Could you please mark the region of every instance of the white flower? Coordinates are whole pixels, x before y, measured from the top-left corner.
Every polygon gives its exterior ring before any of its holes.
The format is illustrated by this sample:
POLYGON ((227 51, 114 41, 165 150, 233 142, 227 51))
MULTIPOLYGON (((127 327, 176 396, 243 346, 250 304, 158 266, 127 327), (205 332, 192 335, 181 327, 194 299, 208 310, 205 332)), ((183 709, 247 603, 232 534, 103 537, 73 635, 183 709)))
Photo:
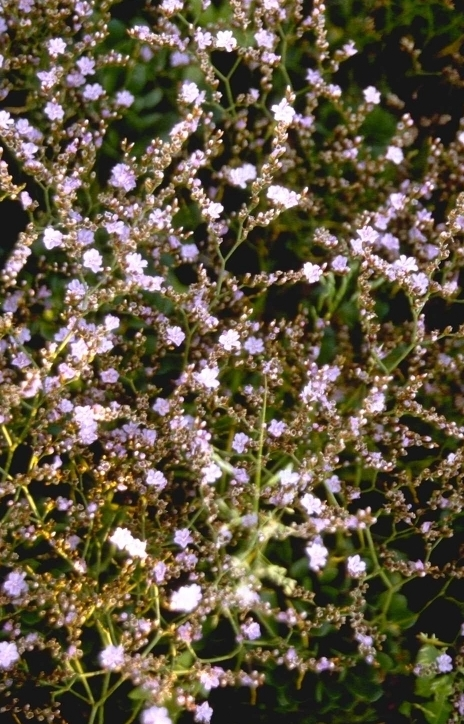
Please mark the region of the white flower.
POLYGON ((141 724, 173 724, 168 714, 168 710, 164 707, 153 706, 142 711, 140 719, 141 724))
POLYGON ((349 575, 356 578, 362 576, 366 571, 366 563, 361 560, 360 556, 358 554, 348 557, 347 562, 347 570, 349 575))
POLYGON ((373 86, 369 86, 363 90, 364 99, 366 103, 370 103, 375 105, 380 104, 381 96, 378 90, 373 86))
POLYGON ((228 52, 230 52, 236 48, 237 42, 231 31, 227 30, 228 31, 218 31, 216 38, 216 48, 223 49, 228 52))
POLYGON ((280 185, 270 185, 267 191, 267 198, 274 203, 287 209, 297 205, 300 200, 300 195, 280 185))
POLYGON ((197 584, 192 584, 190 585, 182 586, 171 594, 170 607, 172 611, 187 612, 191 612, 198 606, 202 598, 202 594, 201 587, 197 584))
POLYGON ((282 122, 288 125, 291 123, 295 115, 295 111, 285 98, 280 101, 280 103, 272 106, 271 109, 277 122, 282 122))
POLYGON ((120 669, 124 663, 124 649, 122 645, 114 646, 116 645, 109 645, 101 651, 99 655, 99 660, 102 668, 112 671, 116 671, 120 669))
POLYGON ((16 644, 12 642, 0 642, 0 669, 8 670, 18 661, 20 657, 16 644))

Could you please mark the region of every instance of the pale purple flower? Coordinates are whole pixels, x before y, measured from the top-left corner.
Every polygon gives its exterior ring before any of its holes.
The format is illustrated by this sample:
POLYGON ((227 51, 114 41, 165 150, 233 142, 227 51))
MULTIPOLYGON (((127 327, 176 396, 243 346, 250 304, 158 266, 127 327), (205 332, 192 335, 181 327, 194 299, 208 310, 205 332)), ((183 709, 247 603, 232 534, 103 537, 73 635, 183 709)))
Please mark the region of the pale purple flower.
POLYGON ((344 53, 346 57, 351 57, 356 54, 358 52, 356 48, 353 40, 350 40, 349 42, 342 46, 342 50, 344 53))
POLYGON ((10 596, 12 598, 17 598, 28 592, 29 588, 25 580, 27 575, 23 572, 17 571, 11 571, 6 577, 2 585, 2 588, 6 595, 10 596))
POLYGON ((323 274, 323 270, 317 265, 310 262, 306 262, 303 266, 302 272, 308 283, 317 283, 323 274))
POLYGON ((33 201, 30 195, 27 191, 22 191, 19 196, 20 200, 21 203, 24 209, 28 209, 29 208, 33 205, 33 201))
POLYGON ((435 662, 438 670, 441 673, 447 673, 453 670, 453 665, 452 658, 447 654, 445 653, 438 656, 435 662))
POLYGON ((88 84, 84 87, 82 92, 82 96, 84 100, 89 102, 97 100, 104 96, 105 92, 102 86, 98 82, 93 84, 88 84))
POLYGON ((282 421, 279 421, 273 418, 268 425, 268 433, 273 437, 277 438, 281 436, 285 432, 287 428, 287 424, 282 421))
POLYGON ((266 30, 262 29, 255 33, 254 37, 258 46, 259 47, 264 48, 268 50, 272 50, 277 39, 275 34, 266 30))
POLYGON ((130 531, 126 528, 118 527, 109 539, 109 541, 115 545, 118 549, 127 552, 132 557, 144 559, 147 557, 146 548, 147 542, 133 537, 130 531))
POLYGON ((184 5, 183 0, 163 0, 159 8, 168 15, 171 15, 181 11, 184 5))
POLYGON ((45 106, 44 110, 45 114, 50 121, 61 121, 64 117, 64 110, 62 106, 54 101, 49 101, 45 106))
POLYGON ((279 104, 272 105, 271 110, 274 115, 274 119, 278 122, 282 122, 288 125, 291 123, 295 115, 295 112, 293 108, 284 97, 279 104))
POLYGON ((201 587, 197 584, 188 585, 182 586, 171 594, 170 605, 171 610, 181 612, 185 612, 187 613, 193 611, 199 604, 202 598, 202 594, 201 587))
POLYGON ((322 501, 311 493, 306 493, 301 499, 301 504, 305 509, 308 515, 319 515, 323 510, 323 505, 322 501))
POLYGON ((224 208, 222 204, 215 202, 209 201, 207 205, 203 210, 205 217, 210 220, 216 220, 224 210, 224 208))
POLYGON ((221 682, 219 677, 224 674, 224 670, 220 667, 212 667, 209 671, 205 670, 201 671, 199 676, 200 682, 204 689, 209 692, 211 689, 219 687, 221 682))
POLYGON ((156 583, 159 585, 165 582, 165 576, 167 569, 167 567, 164 561, 159 561, 154 565, 152 573, 156 583))
POLYGON ((115 100, 115 104, 120 107, 126 108, 130 107, 133 103, 135 99, 132 93, 125 89, 120 91, 116 95, 115 100))
POLYGON ((84 56, 77 61, 76 64, 80 72, 83 76, 92 75, 95 73, 95 60, 84 56))
POLYGON ((180 346, 185 339, 186 335, 179 326, 173 326, 171 327, 167 327, 165 333, 167 342, 175 346, 180 346))
POLYGON ((132 252, 126 255, 125 263, 126 271, 131 274, 143 274, 143 270, 148 266, 148 261, 144 259, 140 253, 132 252))
POLYGON ((194 717, 194 721, 198 724, 209 724, 213 713, 213 709, 207 702, 203 702, 201 705, 197 705, 195 710, 194 717))
POLYGON ((0 642, 0 669, 8 670, 18 661, 20 657, 17 646, 14 642, 6 642, 2 641, 4 642, 0 642))
POLYGON ((258 603, 259 603, 260 599, 259 594, 251 588, 250 584, 242 584, 235 590, 235 595, 238 605, 244 608, 249 608, 258 603))
POLYGON ((112 671, 118 671, 123 666, 125 657, 123 645, 108 645, 100 652, 99 657, 100 665, 105 669, 112 671))
POLYGON ((320 570, 326 565, 328 557, 328 549, 323 544, 321 538, 318 537, 306 547, 306 553, 309 559, 309 568, 314 571, 318 572, 320 570))
POLYGON ((202 482, 206 484, 210 484, 216 482, 222 476, 222 472, 220 467, 216 463, 212 462, 205 466, 201 469, 202 475, 202 482))
POLYGON ((404 159, 404 155, 402 149, 396 146, 389 146, 386 153, 385 158, 390 161, 397 165, 399 165, 404 159))
POLYGON ((341 255, 337 255, 332 261, 331 266, 334 272, 339 273, 343 273, 349 270, 348 264, 348 260, 345 256, 341 255))
POLYGON ((275 185, 270 185, 267 191, 267 197, 269 200, 277 205, 288 209, 299 204, 300 198, 299 194, 282 186, 274 184, 275 185))
POLYGON ((166 486, 168 482, 166 478, 163 473, 159 471, 154 469, 150 469, 147 473, 145 482, 149 486, 153 486, 159 491, 163 490, 166 486))
POLYGON ((241 454, 245 452, 248 445, 251 440, 249 436, 244 433, 235 433, 232 443, 232 448, 236 453, 241 454))
POLYGON ((280 482, 283 487, 292 487, 296 485, 299 481, 300 477, 298 473, 290 471, 289 467, 279 472, 279 478, 280 482))
POLYGON ((179 253, 183 261, 188 262, 194 262, 198 258, 199 252, 198 247, 194 244, 184 244, 179 247, 179 253))
POLYGON ((165 707, 151 706, 153 707, 143 710, 140 716, 140 720, 141 724, 172 724, 172 721, 169 716, 168 711, 165 707))
POLYGON ((229 29, 225 31, 218 31, 216 38, 216 48, 223 49, 227 52, 233 51, 237 46, 237 42, 233 34, 229 29))
POLYGON ((199 28, 195 30, 194 38, 197 45, 200 50, 204 50, 209 47, 213 44, 213 36, 209 31, 205 31, 199 28))
POLYGON ((376 105, 380 103, 381 96, 378 90, 373 86, 367 86, 363 91, 364 98, 365 102, 376 105))
POLYGON ((193 542, 193 538, 188 528, 182 528, 184 529, 179 529, 175 531, 173 539, 175 544, 180 546, 182 548, 186 548, 189 544, 193 542))
POLYGON ((312 85, 318 85, 322 84, 323 80, 323 79, 319 71, 312 69, 308 69, 306 73, 306 80, 312 85))
POLYGON ((332 670, 335 666, 334 662, 328 659, 327 657, 323 656, 316 662, 315 669, 318 673, 328 670, 332 670))
POLYGON ((120 163, 114 166, 111 173, 109 181, 110 185, 123 190, 127 192, 136 187, 136 179, 134 171, 126 164, 120 163))
POLYGON ((189 81, 184 81, 181 87, 180 92, 180 98, 183 102, 188 103, 201 103, 204 98, 204 93, 201 93, 196 83, 189 81))
POLYGON ((208 389, 216 389, 220 384, 217 378, 220 369, 216 366, 211 368, 205 365, 200 372, 194 374, 194 377, 197 382, 208 389))
POLYGON ((62 245, 63 239, 63 234, 59 231, 50 227, 46 227, 43 234, 43 242, 46 249, 50 250, 54 248, 62 245))
POLYGON ((152 408, 155 412, 157 412, 160 416, 164 416, 168 414, 170 409, 170 405, 169 401, 163 398, 157 398, 155 402, 153 403, 152 408))
POLYGON ((221 346, 227 351, 231 351, 235 349, 240 349, 241 344, 240 341, 240 337, 237 331, 233 330, 228 330, 220 335, 218 341, 221 346))
POLYGON ((228 169, 227 173, 227 177, 230 183, 243 189, 246 188, 247 183, 256 179, 257 175, 256 167, 249 163, 246 163, 241 166, 234 168, 228 169))
POLYGON ((349 575, 355 578, 359 577, 365 574, 366 570, 366 563, 361 560, 360 556, 357 554, 348 557, 347 562, 347 571, 349 575))
POLYGON ((100 253, 95 249, 90 249, 84 253, 83 258, 83 265, 90 270, 95 273, 101 272, 103 268, 102 263, 103 259, 100 253))
POLYGON ((49 53, 53 58, 61 54, 63 54, 66 50, 66 43, 60 38, 51 38, 47 43, 47 49, 49 53))
POLYGON ((261 338, 250 336, 243 344, 244 349, 250 354, 254 355, 263 353, 265 348, 263 340, 261 338))
POLYGON ((261 637, 261 630, 259 624, 255 622, 249 622, 251 623, 241 625, 241 629, 242 633, 247 640, 255 640, 261 637))
POLYGON ((110 369, 100 371, 100 377, 102 381, 106 384, 113 384, 117 381, 119 377, 119 373, 113 368, 108 368, 110 369))
POLYGON ((411 286, 414 292, 422 296, 427 293, 429 286, 429 280, 426 274, 421 272, 411 274, 410 279, 411 286))

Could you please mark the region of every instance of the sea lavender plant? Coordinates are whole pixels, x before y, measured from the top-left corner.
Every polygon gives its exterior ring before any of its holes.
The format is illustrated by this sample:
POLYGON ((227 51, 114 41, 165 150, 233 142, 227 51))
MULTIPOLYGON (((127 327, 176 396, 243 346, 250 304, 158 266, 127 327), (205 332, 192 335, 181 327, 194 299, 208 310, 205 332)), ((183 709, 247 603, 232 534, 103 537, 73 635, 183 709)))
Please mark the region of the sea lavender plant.
POLYGON ((235 1, 219 4, 166 0, 145 10, 118 40, 111 1, 3 0, 1 21, 2 87, 0 180, 3 198, 21 205, 28 220, 2 270, 1 367, 1 712, 16 721, 169 724, 180 719, 208 724, 222 705, 218 690, 241 686, 259 711, 261 691, 280 690, 276 707, 302 722, 375 721, 395 679, 411 682, 407 700, 393 703, 394 716, 422 716, 429 722, 458 721, 464 710, 462 628, 448 641, 419 628, 432 598, 414 605, 422 580, 436 581, 434 598, 459 602, 461 572, 463 392, 460 376, 463 328, 432 317, 433 304, 456 308, 461 300, 464 122, 450 145, 433 138, 419 141, 411 115, 394 113, 377 86, 340 88, 336 75, 357 51, 350 37, 330 47, 324 2, 235 1), (369 142, 373 116, 393 129, 383 144, 369 142), (144 79, 156 72, 155 118, 144 79), (311 711, 301 703, 301 692, 319 702, 311 711))

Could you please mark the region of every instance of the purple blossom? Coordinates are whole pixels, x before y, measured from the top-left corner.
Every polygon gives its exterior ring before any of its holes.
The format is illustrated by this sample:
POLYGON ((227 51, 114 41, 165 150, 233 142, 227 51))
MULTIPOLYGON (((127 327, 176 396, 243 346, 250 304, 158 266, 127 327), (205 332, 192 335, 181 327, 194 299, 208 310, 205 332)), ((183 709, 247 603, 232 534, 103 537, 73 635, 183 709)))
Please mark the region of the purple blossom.
POLYGON ((14 642, 8 642, 2 641, 0 644, 0 669, 7 670, 11 669, 14 664, 20 659, 20 655, 17 646, 14 642))
POLYGON ((110 176, 109 183, 116 188, 121 189, 127 192, 135 188, 136 184, 136 179, 134 171, 126 164, 122 163, 114 165, 110 176))

